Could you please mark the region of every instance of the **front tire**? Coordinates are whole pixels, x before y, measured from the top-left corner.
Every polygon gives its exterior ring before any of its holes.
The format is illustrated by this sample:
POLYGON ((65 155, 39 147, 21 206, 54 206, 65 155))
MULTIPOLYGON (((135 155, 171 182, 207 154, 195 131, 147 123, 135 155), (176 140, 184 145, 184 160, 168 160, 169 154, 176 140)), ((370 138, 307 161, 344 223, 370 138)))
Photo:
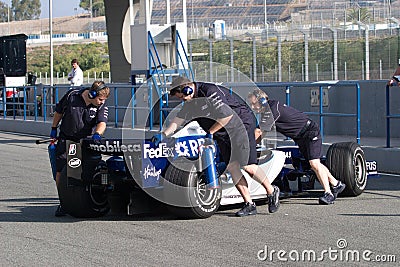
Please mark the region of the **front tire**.
MULTIPOLYGON (((207 189, 204 172, 198 172, 194 162, 184 159, 176 159, 168 168, 165 174, 164 189, 164 199, 171 213, 181 218, 190 219, 201 219, 210 217, 217 211, 220 205, 222 191, 221 187, 214 189, 207 189)), ((220 177, 218 177, 219 185, 221 185, 220 177)))
POLYGON ((59 184, 57 186, 60 203, 64 210, 73 217, 82 218, 94 218, 103 216, 108 213, 110 209, 107 198, 107 194, 102 186, 98 186, 91 182, 87 183, 71 178, 67 178, 67 168, 65 167, 61 173, 59 184))
POLYGON ((361 194, 364 190, 366 186, 367 182, 367 177, 366 162, 364 153, 360 145, 354 142, 344 142, 340 143, 335 143, 330 146, 327 152, 326 159, 326 164, 328 168, 331 172, 334 177, 339 180, 345 183, 346 187, 341 195, 346 196, 357 196, 361 194))

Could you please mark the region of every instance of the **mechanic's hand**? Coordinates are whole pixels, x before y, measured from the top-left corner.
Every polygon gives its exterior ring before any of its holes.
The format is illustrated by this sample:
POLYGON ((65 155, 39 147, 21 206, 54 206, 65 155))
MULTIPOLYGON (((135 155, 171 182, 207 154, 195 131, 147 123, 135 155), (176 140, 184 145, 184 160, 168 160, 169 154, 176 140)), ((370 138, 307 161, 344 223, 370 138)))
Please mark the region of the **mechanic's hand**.
POLYGON ((161 141, 166 138, 166 135, 165 134, 161 132, 161 133, 156 134, 151 138, 151 142, 152 142, 156 145, 154 146, 158 146, 161 141))
POLYGON ((205 139, 203 145, 206 146, 214 145, 213 135, 211 133, 207 133, 205 137, 205 139))
POLYGON ((51 128, 50 137, 52 139, 56 139, 57 137, 57 127, 53 127, 51 128))
POLYGON ((390 81, 389 79, 388 86, 398 86, 398 82, 396 80, 392 79, 390 81))
POLYGON ((92 136, 92 140, 97 143, 101 141, 102 137, 98 132, 94 133, 92 136))

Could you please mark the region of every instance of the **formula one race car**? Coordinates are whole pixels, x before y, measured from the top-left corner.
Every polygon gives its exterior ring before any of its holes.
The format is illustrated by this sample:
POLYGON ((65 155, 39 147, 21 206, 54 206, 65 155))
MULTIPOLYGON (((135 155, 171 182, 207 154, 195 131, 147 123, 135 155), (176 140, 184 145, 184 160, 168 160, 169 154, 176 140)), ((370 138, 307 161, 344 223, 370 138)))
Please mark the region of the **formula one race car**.
MULTIPOLYGON (((130 215, 156 210, 156 207, 167 207, 172 214, 184 218, 206 218, 212 216, 220 206, 244 202, 236 188, 229 173, 225 171, 226 165, 219 160, 218 149, 215 145, 211 147, 212 153, 204 152, 205 132, 196 124, 190 123, 172 137, 156 145, 148 139, 108 139, 97 142, 88 139, 77 143, 71 141, 67 142, 67 165, 62 172, 58 190, 61 204, 67 213, 75 217, 97 217, 105 215, 111 210, 123 210, 130 215), (86 154, 98 153, 99 157, 87 159, 86 154)), ((324 161, 336 177, 343 179, 347 186, 347 194, 355 196, 361 194, 365 187, 367 179, 366 163, 362 149, 356 143, 338 143, 331 146, 324 161)), ((283 147, 274 150, 260 149, 258 163, 271 182, 278 176, 277 184, 284 188, 285 181, 314 175, 295 147, 283 147)), ((242 171, 249 185, 249 189, 253 199, 266 199, 265 189, 242 171)))

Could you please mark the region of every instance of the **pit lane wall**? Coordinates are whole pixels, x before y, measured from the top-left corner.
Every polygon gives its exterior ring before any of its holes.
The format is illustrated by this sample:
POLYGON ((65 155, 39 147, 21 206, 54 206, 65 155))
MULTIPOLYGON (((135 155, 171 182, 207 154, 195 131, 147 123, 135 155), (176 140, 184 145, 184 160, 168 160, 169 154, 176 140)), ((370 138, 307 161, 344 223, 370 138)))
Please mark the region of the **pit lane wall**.
MULTIPOLYGON (((367 160, 374 160, 378 162, 378 171, 400 174, 400 166, 398 162, 400 155, 400 121, 393 119, 391 125, 392 148, 386 148, 386 81, 375 80, 373 81, 359 81, 360 89, 360 116, 361 134, 360 143, 365 152, 367 160)), ((345 141, 356 141, 356 118, 348 117, 326 116, 324 120, 324 150, 325 152, 331 143, 345 141)), ((326 95, 324 102, 324 112, 335 113, 355 113, 356 95, 354 88, 336 88, 332 86, 324 88, 326 95)), ((23 121, 20 116, 15 120, 9 115, 6 120, 0 115, 0 130, 5 131, 48 136, 51 128, 51 117, 46 121, 33 121, 29 120, 23 121)), ((308 87, 290 87, 290 105, 305 112, 314 113, 317 108, 314 95, 316 86, 308 87)), ((269 84, 258 84, 259 87, 267 92, 270 98, 278 99, 283 102, 287 101, 285 88, 279 82, 269 84)), ((113 127, 113 111, 110 109, 110 121, 105 136, 107 138, 121 138, 122 133, 121 128, 113 127)), ((400 104, 395 100, 399 99, 400 88, 391 88, 391 114, 400 114, 400 104)), ((245 98, 251 89, 247 84, 231 84, 235 91, 241 96, 245 98)), ((135 135, 151 137, 157 130, 147 131, 142 126, 134 129, 127 129, 135 135)), ((319 122, 318 115, 310 114, 311 118, 319 122)), ((119 98, 126 98, 129 93, 127 89, 126 95, 119 93, 119 98)), ((114 101, 112 94, 108 101, 110 106, 114 101)), ((118 117, 122 119, 123 115, 118 117)), ((158 129, 157 125, 154 129, 158 129)))

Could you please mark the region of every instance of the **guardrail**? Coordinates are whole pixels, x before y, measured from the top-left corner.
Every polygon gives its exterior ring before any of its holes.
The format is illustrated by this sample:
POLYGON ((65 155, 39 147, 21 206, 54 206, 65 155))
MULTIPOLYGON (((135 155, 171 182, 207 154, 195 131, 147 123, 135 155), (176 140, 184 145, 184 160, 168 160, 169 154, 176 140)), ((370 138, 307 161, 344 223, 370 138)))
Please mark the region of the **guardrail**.
POLYGON ((319 116, 320 134, 321 132, 322 141, 324 141, 324 117, 354 117, 356 120, 356 139, 357 143, 360 143, 360 134, 361 130, 360 123, 360 86, 358 82, 346 81, 329 81, 327 82, 307 82, 285 83, 257 83, 257 86, 262 89, 263 88, 273 87, 275 88, 279 86, 285 88, 286 102, 287 105, 290 106, 290 98, 291 90, 296 87, 296 88, 307 87, 305 88, 315 87, 319 87, 319 103, 318 112, 311 112, 303 111, 307 114, 319 116), (348 87, 354 87, 355 91, 356 101, 356 113, 341 113, 325 112, 323 104, 323 87, 348 87))
POLYGON ((390 88, 393 86, 386 85, 386 147, 389 148, 390 148, 391 144, 391 140, 390 142, 391 136, 391 119, 396 119, 400 118, 400 114, 393 114, 391 113, 390 104, 390 88))
POLYGON ((0 87, 1 92, 0 97, 0 111, 3 112, 3 117, 6 118, 8 114, 14 119, 22 114, 24 120, 26 120, 28 116, 34 116, 34 120, 37 121, 38 119, 38 113, 40 102, 38 102, 37 86, 19 86, 17 87, 0 87), (32 92, 33 96, 29 96, 32 92))
MULTIPOLYGON (((147 106, 137 106, 136 96, 137 90, 142 86, 146 86, 143 90, 147 92, 147 85, 143 84, 139 85, 116 85, 108 84, 110 91, 110 96, 107 104, 110 114, 112 110, 114 114, 113 120, 109 118, 109 122, 114 122, 114 127, 121 127, 119 111, 123 110, 126 112, 131 111, 129 124, 133 129, 137 124, 136 122, 137 116, 136 112, 140 110, 148 110, 149 114, 149 118, 152 118, 154 111, 149 108, 152 104, 151 95, 147 100, 147 106), (122 101, 128 104, 120 104, 121 101, 122 101)), ((42 97, 43 101, 42 105, 43 113, 43 120, 47 121, 49 116, 51 117, 54 112, 56 104, 65 93, 67 91, 73 88, 69 86, 44 86, 42 89, 42 97)), ((153 121, 150 119, 150 130, 153 126, 153 121)), ((77 89, 83 89, 86 87, 73 87, 77 89)))
MULTIPOLYGON (((311 83, 307 82, 295 83, 261 83, 256 85, 260 88, 277 87, 282 87, 285 91, 287 105, 291 105, 291 92, 294 88, 315 87, 319 88, 319 103, 318 112, 304 112, 308 114, 319 116, 319 121, 322 139, 324 136, 324 117, 355 117, 356 137, 357 143, 360 143, 360 87, 358 82, 342 81, 339 82, 319 82, 311 83), (356 101, 356 109, 355 113, 341 113, 325 112, 323 104, 323 88, 328 86, 335 87, 353 87, 355 91, 356 101)), ((12 115, 14 119, 21 119, 18 114, 23 115, 23 120, 27 120, 28 115, 33 116, 34 121, 38 121, 40 117, 43 117, 43 121, 47 121, 54 111, 55 105, 63 94, 72 87, 68 86, 44 86, 39 90, 35 86, 25 87, 18 87, 19 92, 24 96, 21 103, 19 98, 15 97, 6 102, 4 98, 0 103, 0 112, 1 110, 1 102, 8 112, 2 112, 5 119, 8 115, 12 115), (34 95, 29 98, 34 99, 29 101, 28 92, 34 95), (40 102, 36 100, 41 96, 40 102)), ((139 110, 148 111, 148 118, 145 122, 148 127, 152 129, 154 121, 150 119, 155 114, 152 106, 154 101, 151 96, 151 94, 143 95, 143 106, 138 105, 138 93, 139 86, 147 86, 146 84, 138 85, 118 85, 108 84, 111 90, 111 94, 107 103, 110 111, 114 111, 113 118, 109 118, 109 121, 114 123, 115 128, 121 127, 120 111, 130 112, 129 117, 129 127, 135 128, 138 125, 137 120, 139 110)), ((400 115, 392 115, 388 108, 388 113, 387 117, 388 123, 391 118, 400 118, 400 115)), ((389 147, 390 131, 388 131, 387 135, 389 147)), ((3 95, 5 95, 6 88, 2 87, 3 95)), ((148 88, 144 88, 143 93, 148 92, 148 88)), ((387 90, 387 96, 389 99, 389 94, 387 90)), ((388 124, 388 129, 390 128, 390 124, 388 124)))

